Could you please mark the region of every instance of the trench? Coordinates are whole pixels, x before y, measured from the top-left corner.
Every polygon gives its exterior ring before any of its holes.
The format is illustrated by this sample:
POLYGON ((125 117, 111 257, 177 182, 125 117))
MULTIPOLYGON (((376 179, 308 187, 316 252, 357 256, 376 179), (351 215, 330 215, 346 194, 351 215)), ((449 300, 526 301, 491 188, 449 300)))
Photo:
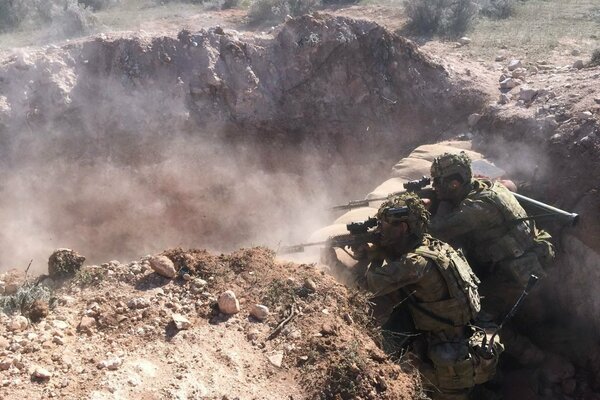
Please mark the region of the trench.
MULTIPOLYGON (((2 269, 25 266, 32 257, 37 270, 44 270, 46 257, 57 247, 71 247, 98 264, 110 258, 130 259, 178 246, 225 251, 243 246, 264 245, 275 248, 282 243, 302 242, 310 233, 332 220, 327 206, 364 196, 377 182, 385 179, 392 165, 418 145, 469 134, 477 147, 509 172, 510 176, 528 183, 528 195, 581 214, 583 222, 575 229, 547 226, 559 243, 560 255, 543 295, 549 312, 538 325, 549 329, 530 334, 542 347, 569 359, 577 367, 577 373, 551 381, 550 392, 528 398, 595 398, 600 391, 600 352, 598 338, 600 305, 595 296, 600 235, 594 222, 597 212, 597 180, 573 179, 574 169, 589 170, 595 166, 596 154, 578 158, 577 149, 547 140, 555 128, 531 119, 504 118, 485 108, 486 95, 471 84, 459 79, 408 41, 373 23, 342 18, 303 16, 280 25, 270 37, 248 36, 215 28, 197 32, 181 31, 177 37, 145 38, 100 38, 45 48, 31 54, 16 53, 0 66, 0 130, 2 177, 0 206, 2 269), (474 112, 484 115, 475 127, 467 126, 467 117, 474 112), (534 166, 541 166, 539 174, 532 178, 534 166), (573 191, 559 189, 570 182, 573 191)), ((509 364, 506 374, 519 370, 509 364)))

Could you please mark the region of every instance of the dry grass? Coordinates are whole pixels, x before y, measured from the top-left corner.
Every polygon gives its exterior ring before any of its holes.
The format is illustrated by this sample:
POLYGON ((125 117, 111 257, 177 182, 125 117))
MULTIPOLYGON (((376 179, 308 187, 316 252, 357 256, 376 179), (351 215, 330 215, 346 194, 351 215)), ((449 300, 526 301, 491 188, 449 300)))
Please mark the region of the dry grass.
POLYGON ((566 56, 576 49, 582 51, 582 56, 591 54, 592 50, 600 45, 599 39, 600 33, 600 3, 596 0, 531 0, 524 2, 518 2, 513 16, 507 19, 499 20, 484 18, 478 19, 469 35, 474 40, 470 47, 476 55, 492 57, 504 46, 514 55, 521 57, 526 56, 530 59, 548 59, 558 55, 566 56))

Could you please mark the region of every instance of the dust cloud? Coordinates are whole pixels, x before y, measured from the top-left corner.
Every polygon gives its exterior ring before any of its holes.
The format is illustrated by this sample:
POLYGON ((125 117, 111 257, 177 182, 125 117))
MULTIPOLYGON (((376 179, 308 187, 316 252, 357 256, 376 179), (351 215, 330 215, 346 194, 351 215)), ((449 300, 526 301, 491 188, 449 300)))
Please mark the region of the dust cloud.
MULTIPOLYGON (((343 198, 357 196, 357 189, 371 186, 368 169, 350 167, 351 162, 307 142, 283 149, 259 140, 260 132, 243 132, 244 135, 257 135, 257 139, 243 142, 227 139, 218 128, 197 127, 187 118, 184 104, 149 92, 129 94, 99 93, 78 109, 78 114, 65 116, 58 124, 32 120, 17 128, 0 131, 3 144, 0 178, 0 269, 25 268, 32 259, 32 269, 44 273, 49 255, 56 248, 72 248, 87 257, 86 263, 100 263, 115 259, 126 261, 177 246, 225 252, 243 246, 265 245, 276 249, 279 245, 305 241, 312 232, 331 219, 327 207, 343 198), (110 101, 98 102, 98 98, 110 98, 110 101)), ((43 115, 51 115, 50 110, 44 110, 43 115)), ((108 88, 109 83, 98 82, 108 88)))

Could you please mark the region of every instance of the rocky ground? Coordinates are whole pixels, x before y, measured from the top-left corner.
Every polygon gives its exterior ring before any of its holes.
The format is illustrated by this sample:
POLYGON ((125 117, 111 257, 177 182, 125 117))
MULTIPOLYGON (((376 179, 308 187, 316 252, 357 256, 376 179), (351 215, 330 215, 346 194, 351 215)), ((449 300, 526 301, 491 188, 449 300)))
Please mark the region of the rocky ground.
POLYGON ((31 303, 34 296, 31 282, 25 285, 22 274, 10 273, 2 275, 5 298, 19 298, 23 314, 2 315, 0 330, 0 397, 6 399, 22 398, 95 399, 315 399, 411 399, 418 391, 418 379, 410 369, 390 362, 377 346, 367 314, 368 305, 363 297, 346 289, 311 265, 299 265, 275 261, 273 251, 262 248, 240 250, 228 255, 213 255, 203 250, 169 250, 159 255, 124 264, 115 260, 98 266, 84 266, 73 278, 61 282, 45 277, 36 284, 49 290, 49 309, 33 317, 31 303))
MULTIPOLYGON (((243 11, 234 10, 146 21, 135 31, 112 32, 44 47, 0 49, 0 153, 2 160, 0 208, 2 256, 18 257, 22 272, 31 257, 39 273, 55 244, 76 243, 79 251, 115 256, 158 252, 174 243, 202 243, 202 247, 226 246, 303 239, 302 235, 331 221, 314 210, 358 197, 386 178, 391 165, 417 145, 457 136, 472 138, 476 147, 519 181, 527 194, 582 215, 578 228, 552 227, 561 255, 551 278, 553 307, 566 318, 552 324, 567 329, 550 336, 543 326, 536 334, 547 348, 571 358, 578 370, 556 375, 555 386, 572 398, 596 399, 600 384, 596 332, 600 324, 596 292, 599 234, 600 67, 589 66, 577 43, 539 56, 511 43, 481 52, 475 39, 406 41, 392 32, 401 32, 404 21, 396 6, 356 5, 289 20, 281 26, 251 30, 242 23, 243 11), (231 147, 215 148, 204 139, 221 135, 231 147), (240 159, 251 161, 231 172, 240 159)), ((223 254, 201 250, 171 250, 135 261, 84 266, 72 279, 37 279, 14 271, 1 276, 5 314, 0 317, 0 394, 1 398, 292 399, 407 399, 421 396, 417 377, 407 363, 394 364, 377 348, 378 338, 369 323, 367 302, 309 264, 294 264, 276 260, 270 249, 254 248, 223 254)))

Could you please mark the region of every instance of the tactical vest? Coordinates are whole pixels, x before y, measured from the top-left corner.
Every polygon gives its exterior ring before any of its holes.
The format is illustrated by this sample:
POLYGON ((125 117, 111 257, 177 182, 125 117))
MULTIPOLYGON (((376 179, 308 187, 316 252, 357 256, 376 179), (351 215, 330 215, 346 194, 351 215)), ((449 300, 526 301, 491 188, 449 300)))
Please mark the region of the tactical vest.
POLYGON ((443 331, 453 327, 461 327, 466 325, 476 316, 480 309, 480 299, 477 288, 479 282, 462 254, 453 249, 450 245, 426 235, 421 246, 417 247, 413 252, 433 262, 442 276, 448 288, 449 298, 434 302, 419 302, 417 298, 411 302, 410 307, 414 322, 417 329, 425 331, 443 331))
MULTIPOLYGON (((475 190, 468 195, 469 200, 478 200, 491 205, 502 213, 503 222, 491 228, 487 227, 475 230, 469 234, 469 242, 467 246, 470 254, 478 263, 494 263, 519 257, 536 245, 534 240, 536 233, 534 221, 518 221, 518 219, 526 218, 527 214, 517 200, 507 188, 497 182, 493 183, 487 180, 476 179, 474 182, 475 190)), ((482 227, 486 225, 482 220, 482 227)))

